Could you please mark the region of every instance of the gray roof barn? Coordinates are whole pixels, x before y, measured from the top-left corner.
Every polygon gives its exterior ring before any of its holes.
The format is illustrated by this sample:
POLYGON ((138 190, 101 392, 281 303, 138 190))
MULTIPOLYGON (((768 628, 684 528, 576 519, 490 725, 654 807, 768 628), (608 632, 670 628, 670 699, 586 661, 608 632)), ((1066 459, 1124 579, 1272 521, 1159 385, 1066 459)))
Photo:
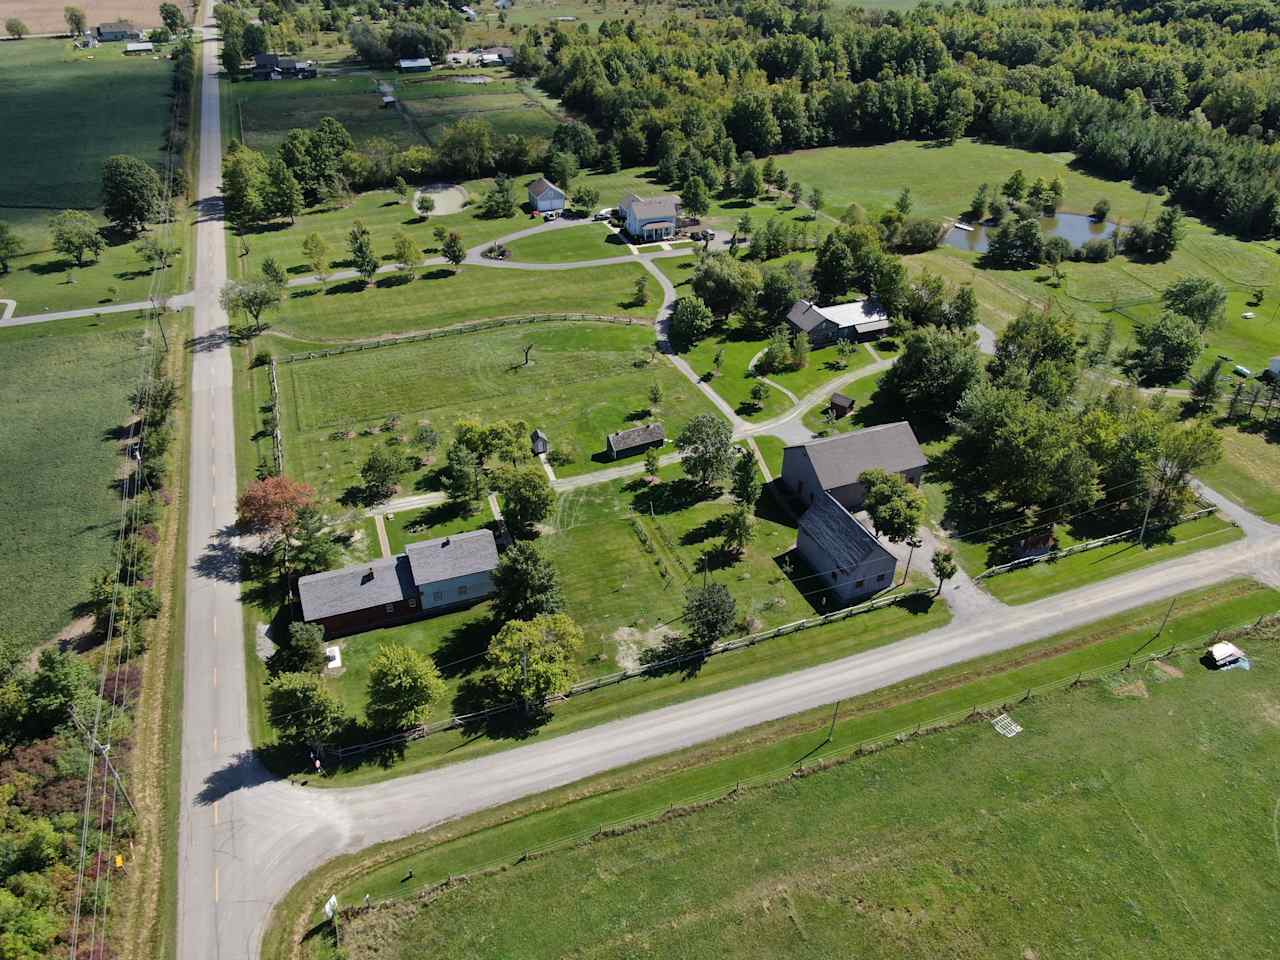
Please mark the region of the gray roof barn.
POLYGON ((540 177, 529 185, 528 189, 530 194, 534 197, 540 197, 548 191, 554 191, 557 195, 564 196, 563 191, 544 177, 540 177))
POLYGON ((407 545, 405 551, 412 568, 413 579, 419 586, 494 570, 498 562, 496 543, 492 530, 482 529, 407 545))
POLYGON ((922 469, 929 463, 907 421, 898 421, 836 436, 802 445, 823 488, 830 489, 854 483, 863 471, 876 468, 892 473, 900 473, 914 469, 922 469))
POLYGON ((608 449, 615 455, 636 449, 665 442, 665 432, 662 423, 652 423, 611 434, 607 438, 608 449))
POLYGON ((810 536, 830 560, 830 569, 850 573, 872 560, 882 559, 893 560, 892 556, 877 540, 873 534, 864 527, 829 493, 817 498, 799 519, 799 529, 810 536))
POLYGON ((795 302, 788 313, 787 319, 795 328, 811 333, 826 322, 838 329, 852 329, 860 335, 885 332, 890 328, 888 317, 875 301, 865 300, 825 307, 821 307, 807 300, 802 299, 795 302))
POLYGON ((416 597, 417 589, 408 558, 404 555, 302 577, 298 582, 298 592, 305 620, 310 621, 377 607, 416 597))

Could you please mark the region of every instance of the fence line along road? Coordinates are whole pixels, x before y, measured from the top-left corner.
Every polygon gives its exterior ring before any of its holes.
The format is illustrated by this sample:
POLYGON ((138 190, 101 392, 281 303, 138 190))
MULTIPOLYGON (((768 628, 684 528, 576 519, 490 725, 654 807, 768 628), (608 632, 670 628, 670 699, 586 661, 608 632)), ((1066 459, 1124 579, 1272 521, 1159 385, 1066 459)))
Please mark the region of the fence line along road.
POLYGON ((821 752, 816 752, 793 763, 779 766, 757 775, 708 789, 630 816, 606 822, 523 849, 519 855, 495 858, 472 868, 465 873, 433 877, 365 907, 353 908, 346 912, 356 914, 372 907, 404 900, 457 880, 488 873, 515 865, 535 857, 577 846, 599 837, 619 834, 654 822, 677 811, 692 810, 733 797, 744 789, 780 782, 791 777, 799 777, 859 755, 868 754, 919 735, 950 728, 973 718, 1006 711, 1014 705, 1033 698, 1119 673, 1133 667, 1200 649, 1217 640, 1221 635, 1254 628, 1280 619, 1280 614, 1261 615, 1257 620, 1216 631, 1162 652, 1119 659, 1108 664, 1064 675, 1055 680, 1026 689, 1024 693, 975 704, 969 708, 942 714, 907 727, 821 752))
MULTIPOLYGON (((1023 558, 989 568, 972 578, 976 581, 988 578, 1044 562, 1054 561, 1129 538, 1134 534, 1140 532, 1141 527, 1135 527, 1130 529, 1047 553, 1023 558)), ((1217 513, 1218 507, 1210 506, 1159 525, 1151 525, 1147 528, 1153 531, 1166 529, 1217 513)))
POLYGON ((284 446, 280 423, 281 414, 277 372, 277 362, 273 357, 270 364, 269 377, 272 408, 271 415, 272 421, 273 453, 277 475, 283 475, 285 463, 284 446))
POLYGON ((607 315, 567 314, 538 314, 489 319, 441 328, 437 330, 401 336, 354 342, 322 351, 309 351, 292 354, 279 358, 279 363, 292 363, 405 344, 486 331, 504 327, 549 322, 596 322, 626 325, 651 325, 651 321, 642 318, 607 315))
MULTIPOLYGON (((708 659, 715 655, 748 648, 769 639, 840 621, 864 613, 896 604, 916 596, 934 595, 932 590, 919 589, 880 598, 830 613, 795 621, 742 637, 715 643, 705 649, 677 655, 639 667, 585 680, 573 685, 566 693, 548 697, 541 702, 542 707, 631 679, 651 675, 680 664, 708 659)), ((319 745, 317 752, 340 760, 390 746, 412 742, 440 732, 464 726, 468 723, 500 715, 518 707, 519 702, 511 702, 494 707, 422 725, 372 741, 348 746, 334 745, 319 745)))

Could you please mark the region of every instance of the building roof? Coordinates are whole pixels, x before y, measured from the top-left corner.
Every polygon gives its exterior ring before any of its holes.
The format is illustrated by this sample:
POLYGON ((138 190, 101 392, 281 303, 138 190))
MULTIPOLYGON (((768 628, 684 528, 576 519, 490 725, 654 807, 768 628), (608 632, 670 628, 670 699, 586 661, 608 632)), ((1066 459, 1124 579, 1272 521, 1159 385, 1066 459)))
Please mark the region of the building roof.
POLYGON ((851 398, 839 392, 836 392, 831 395, 829 403, 833 406, 840 407, 851 407, 855 404, 851 398))
POLYGON ((510 46, 493 46, 484 48, 479 51, 482 55, 493 55, 505 59, 512 59, 514 56, 514 49, 510 46))
POLYGON ((678 198, 673 195, 665 195, 648 198, 641 198, 634 194, 627 194, 620 203, 619 208, 625 212, 634 214, 637 220, 644 221, 663 219, 675 221, 678 216, 678 198))
POLYGON ((493 570, 498 562, 496 543, 492 530, 483 529, 409 544, 405 552, 411 566, 414 580, 420 586, 493 570))
POLYGON ((404 555, 302 577, 298 580, 298 592, 305 620, 309 621, 369 609, 415 597, 417 593, 409 561, 404 555))
POLYGON ((271 53, 258 53, 254 55, 254 65, 260 67, 274 67, 280 64, 280 58, 277 54, 271 53))
POLYGON ((562 197, 564 196, 563 191, 544 177, 540 177, 534 181, 528 187, 530 194, 536 197, 540 197, 548 191, 553 191, 562 197))
POLYGON ((808 457, 823 488, 829 490, 855 483, 863 471, 878 468, 894 473, 927 466, 928 461, 907 421, 898 421, 811 442, 798 447, 808 457))
POLYGON ((621 431, 610 435, 607 439, 609 447, 614 450, 626 450, 652 443, 665 441, 665 432, 662 423, 653 423, 621 431))
POLYGON ((125 20, 101 23, 97 28, 99 32, 131 32, 137 29, 131 21, 125 20))
POLYGON ((852 328, 861 333, 877 332, 889 329, 888 317, 875 301, 866 300, 826 307, 820 307, 802 298, 794 304, 788 314, 788 321, 801 330, 811 332, 827 320, 841 329, 852 328))
POLYGON ((827 493, 816 499, 800 518, 798 528, 813 539, 831 561, 826 572, 839 572, 851 573, 864 564, 872 560, 893 559, 891 554, 831 494, 827 493))
POLYGON ((535 428, 532 432, 531 437, 532 440, 546 442, 548 441, 548 437, 546 433, 540 429, 535 428))
POLYGON ((432 62, 429 58, 404 59, 398 60, 397 65, 400 69, 431 68, 432 62))
POLYGON ((153 52, 155 48, 153 42, 132 42, 127 44, 124 52, 153 52))

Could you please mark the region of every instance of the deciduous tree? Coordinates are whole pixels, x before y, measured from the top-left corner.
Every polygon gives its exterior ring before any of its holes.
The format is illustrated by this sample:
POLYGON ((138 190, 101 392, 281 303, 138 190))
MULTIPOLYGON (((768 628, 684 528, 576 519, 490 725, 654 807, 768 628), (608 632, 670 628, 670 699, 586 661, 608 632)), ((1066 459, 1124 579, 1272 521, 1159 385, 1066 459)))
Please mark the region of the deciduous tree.
POLYGON ((315 505, 315 490, 309 485, 282 475, 253 480, 245 489, 237 501, 238 526, 247 531, 267 535, 272 538, 289 536, 295 528, 300 510, 315 505))
POLYGON ((683 619, 690 639, 704 648, 710 646, 731 632, 736 625, 738 616, 736 601, 726 586, 715 581, 689 588, 683 613, 683 619))
POLYGON ((165 217, 163 185, 159 176, 151 166, 136 157, 118 154, 104 162, 102 174, 102 202, 105 216, 119 228, 130 234, 136 234, 147 224, 165 217))
POLYGON ((364 491, 367 499, 374 502, 385 500, 393 495, 398 485, 400 478, 407 468, 406 457, 396 449, 376 445, 371 451, 362 466, 360 472, 364 485, 364 491))
POLYGON ((341 704, 320 678, 312 673, 281 673, 268 684, 266 699, 268 719, 283 743, 297 746, 322 744, 335 736, 348 719, 341 704))
POLYGON ((541 615, 529 620, 513 620, 506 623, 490 643, 487 657, 492 685, 501 696, 519 700, 529 709, 540 709, 547 698, 567 691, 578 677, 577 656, 584 642, 582 631, 575 622, 563 613, 541 615))
POLYGON ((106 243, 92 217, 83 211, 73 210, 66 210, 53 217, 50 222, 53 250, 74 259, 77 266, 85 266, 86 254, 91 254, 95 261, 105 248, 106 243))
POLYGON ((20 255, 22 251, 22 243, 9 224, 0 221, 0 274, 8 274, 10 267, 10 260, 20 255))
POLYGON ((406 729, 425 723, 433 706, 444 697, 445 684, 435 663, 415 650, 403 644, 393 643, 380 646, 370 664, 366 692, 366 717, 370 725, 376 729, 389 731, 406 729))
POLYGON ((935 596, 940 595, 943 588, 944 583, 954 577, 958 571, 957 564, 952 551, 939 549, 932 554, 931 563, 932 571, 938 584, 935 596))
POLYGON ((711 488, 724 481, 732 468, 736 454, 731 429, 725 420, 713 414, 700 414, 689 421, 676 440, 676 445, 682 454, 682 466, 686 474, 704 488, 711 488))
POLYGON ((373 251, 372 240, 369 230, 361 220, 355 220, 348 236, 348 247, 353 268, 364 281, 367 287, 371 283, 379 268, 379 262, 373 251))
POLYGON ((507 469, 499 475, 497 486, 503 500, 503 515, 514 532, 527 536, 532 534, 534 527, 546 517, 555 501, 555 494, 544 471, 539 466, 519 469, 507 469))
POLYGON ((518 541, 502 555, 493 575, 495 594, 493 602, 494 617, 499 621, 530 620, 537 616, 561 611, 565 605, 557 569, 531 541, 518 541))

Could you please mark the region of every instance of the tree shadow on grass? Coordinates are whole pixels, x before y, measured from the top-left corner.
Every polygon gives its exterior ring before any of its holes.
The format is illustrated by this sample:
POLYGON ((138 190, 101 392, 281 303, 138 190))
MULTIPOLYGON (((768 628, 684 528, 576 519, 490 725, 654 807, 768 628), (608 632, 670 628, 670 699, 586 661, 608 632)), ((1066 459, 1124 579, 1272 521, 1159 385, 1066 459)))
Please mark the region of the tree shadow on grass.
MULTIPOLYGON (((461 731, 471 739, 486 738, 496 740, 523 740, 535 735, 551 718, 551 709, 531 709, 527 712, 516 705, 487 716, 473 717, 462 724, 461 731)), ((461 683, 455 696, 452 707, 455 716, 466 716, 497 706, 504 706, 510 701, 498 688, 487 673, 467 678, 461 683)))
POLYGON ((707 519, 699 525, 683 533, 679 541, 681 545, 690 546, 699 544, 723 535, 727 520, 726 516, 722 514, 707 519))
POLYGON ((434 268, 423 273, 420 279, 425 281, 442 280, 455 276, 457 272, 457 268, 434 268))
POLYGON ((326 288, 324 292, 326 296, 360 293, 368 289, 364 280, 360 278, 354 279, 335 284, 326 288))
POLYGON ((650 485, 640 477, 623 487, 628 492, 634 491, 632 503, 635 510, 642 513, 665 514, 679 512, 713 496, 714 492, 706 489, 690 478, 683 477, 650 485))
POLYGON ((489 617, 479 617, 460 624, 445 637, 441 646, 431 656, 444 678, 453 678, 472 674, 484 666, 483 654, 487 651, 490 641, 501 625, 489 617))
POLYGON ((698 675, 709 657, 706 647, 693 639, 680 635, 671 635, 661 645, 643 651, 640 656, 640 664, 646 668, 646 676, 657 677, 681 674, 687 679, 693 679, 698 675))

